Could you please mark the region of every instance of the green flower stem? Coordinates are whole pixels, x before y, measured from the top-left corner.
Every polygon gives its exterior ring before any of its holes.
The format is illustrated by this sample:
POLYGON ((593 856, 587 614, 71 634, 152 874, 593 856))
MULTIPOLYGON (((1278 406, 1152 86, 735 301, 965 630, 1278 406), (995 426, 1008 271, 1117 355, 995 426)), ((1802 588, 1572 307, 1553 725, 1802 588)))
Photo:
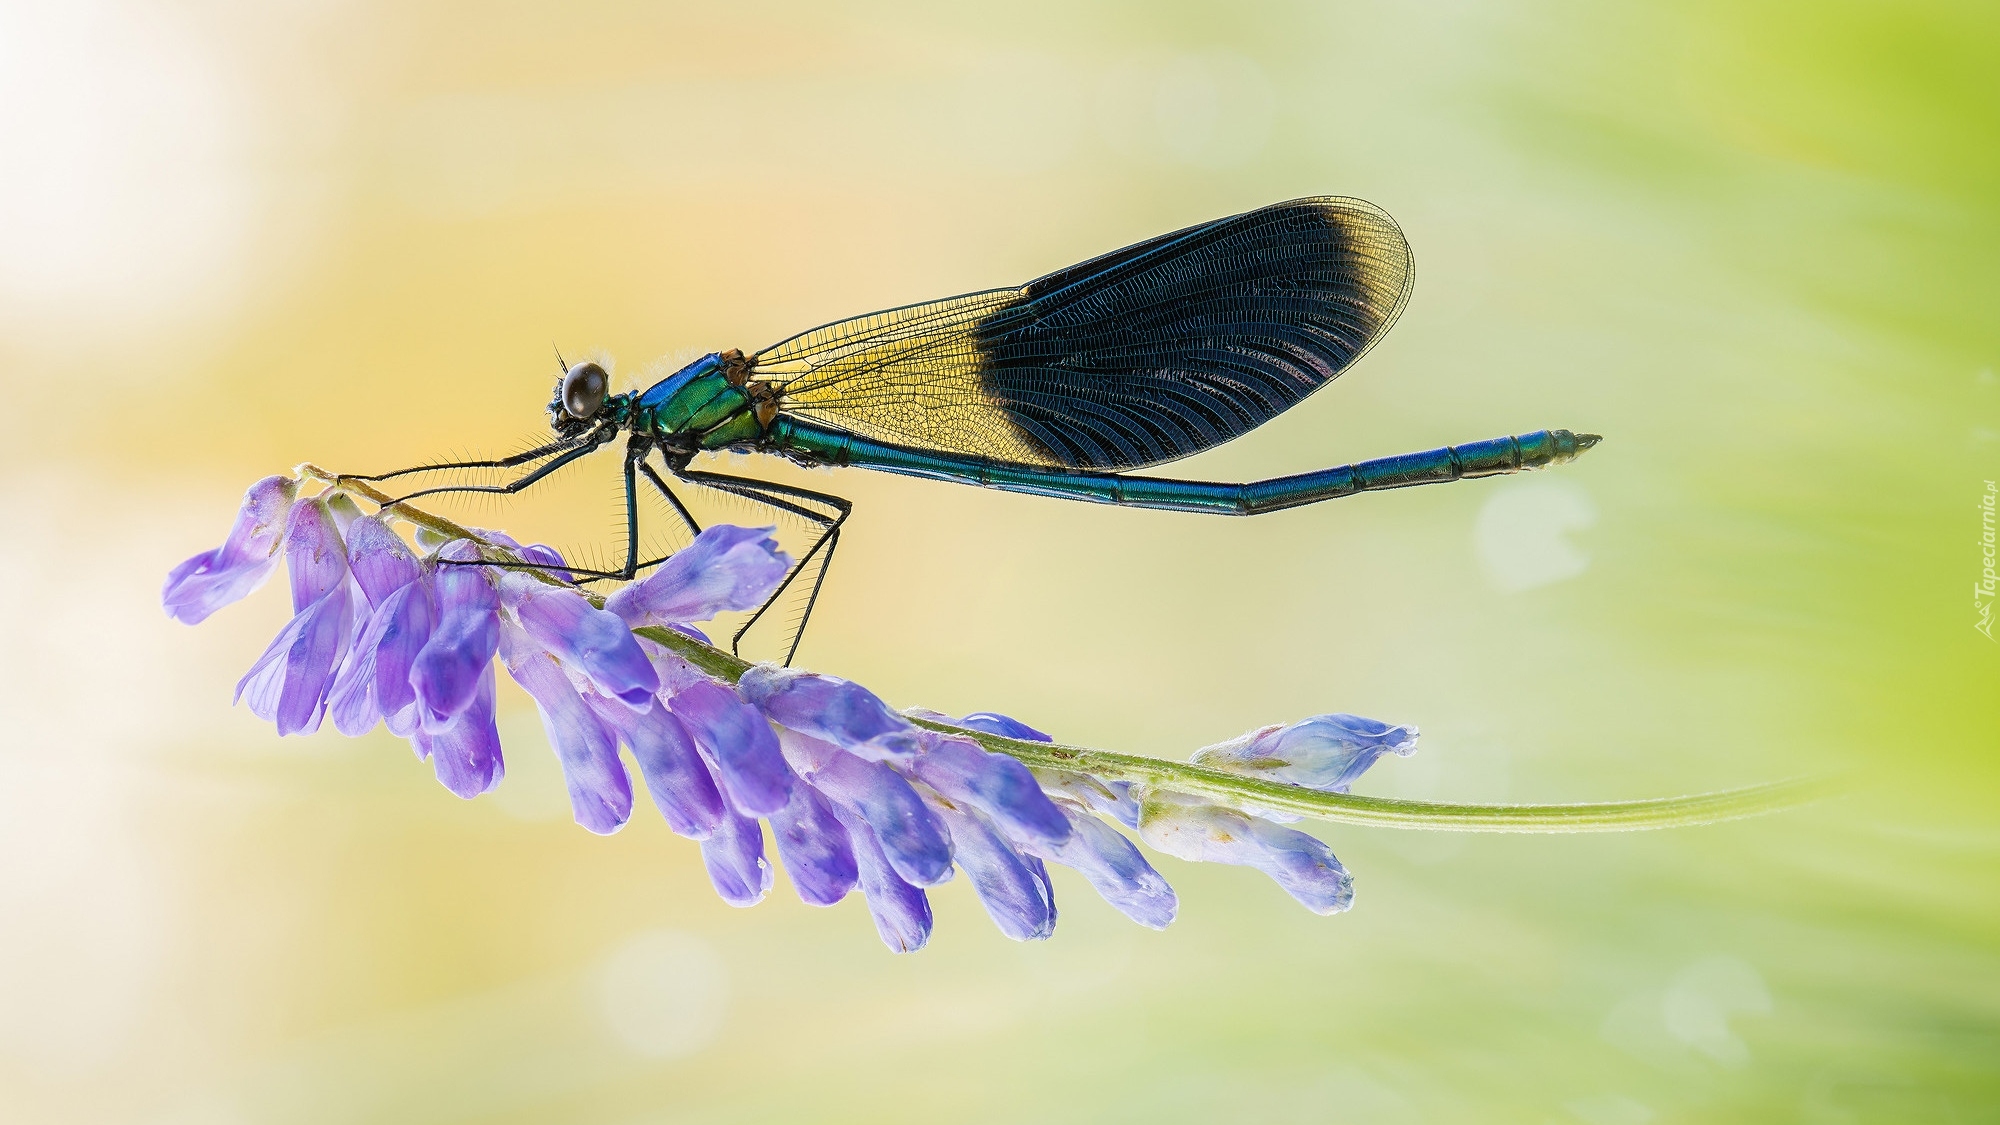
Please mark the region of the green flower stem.
MULTIPOLYGON (((1333 793, 1239 775, 1200 765, 1058 744, 1024 741, 915 718, 917 726, 972 739, 989 751, 1009 755, 1036 769, 1084 774, 1105 781, 1123 781, 1196 796, 1234 807, 1279 811, 1331 822, 1395 828, 1474 832, 1553 833, 1628 831, 1699 825, 1759 815, 1802 804, 1828 792, 1825 781, 1802 779, 1683 797, 1580 804, 1516 805, 1453 804, 1333 793)), ((496 565, 521 564, 517 555, 461 526, 393 499, 370 485, 306 464, 297 467, 298 475, 369 500, 388 514, 447 539, 471 539, 496 565)), ((752 664, 671 629, 644 626, 633 632, 676 653, 709 676, 734 684, 752 664)), ((567 585, 546 571, 523 566, 521 570, 553 585, 567 585)), ((584 590, 584 595, 601 608, 603 597, 584 590)))

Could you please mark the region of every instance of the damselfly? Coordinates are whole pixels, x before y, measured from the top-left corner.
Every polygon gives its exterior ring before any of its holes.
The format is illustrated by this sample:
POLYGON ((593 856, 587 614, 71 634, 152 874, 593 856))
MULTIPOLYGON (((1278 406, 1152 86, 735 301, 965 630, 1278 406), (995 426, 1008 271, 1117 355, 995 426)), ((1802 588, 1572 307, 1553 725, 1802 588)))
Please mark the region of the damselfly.
POLYGON ((750 355, 735 349, 708 354, 641 392, 610 394, 608 373, 595 361, 566 367, 548 408, 555 439, 505 459, 441 463, 356 479, 376 481, 434 470, 523 468, 510 483, 429 487, 400 499, 450 492, 516 493, 622 437, 626 557, 617 570, 565 569, 579 580, 628 579, 665 558, 641 559, 638 489, 656 489, 693 534, 701 528, 667 479, 748 499, 806 520, 815 536, 778 589, 732 636, 733 649, 806 568, 818 565, 785 661, 795 652, 852 505, 844 498, 803 488, 691 467, 698 453, 729 450, 774 454, 808 466, 851 466, 1053 497, 1176 511, 1253 515, 1370 491, 1523 471, 1570 461, 1601 439, 1560 429, 1485 440, 1249 483, 1221 483, 1126 475, 1207 449, 1256 428, 1337 377, 1389 329, 1409 298, 1414 270, 1407 242, 1390 216, 1360 200, 1320 196, 1277 204, 1148 239, 1012 288, 994 289, 878 312, 814 328, 750 355))

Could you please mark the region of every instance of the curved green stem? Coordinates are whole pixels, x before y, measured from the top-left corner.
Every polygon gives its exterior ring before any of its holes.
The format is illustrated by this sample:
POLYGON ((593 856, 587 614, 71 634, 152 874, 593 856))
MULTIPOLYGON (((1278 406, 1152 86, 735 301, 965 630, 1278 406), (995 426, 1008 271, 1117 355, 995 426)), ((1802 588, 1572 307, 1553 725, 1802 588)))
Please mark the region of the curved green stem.
MULTIPOLYGON (((1533 805, 1454 804, 1334 793, 1239 775, 1201 765, 1064 745, 1020 740, 913 717, 915 725, 974 740, 987 750, 1012 756, 1033 768, 1085 774, 1103 781, 1124 781, 1202 797, 1234 807, 1275 810, 1334 822, 1396 828, 1478 832, 1565 833, 1644 830, 1705 824, 1757 815, 1803 803, 1825 793, 1824 782, 1802 779, 1692 796, 1617 802, 1533 805)), ((734 683, 751 664, 672 630, 650 627, 634 631, 676 652, 710 676, 734 683)))
MULTIPOLYGON (((1553 833, 1628 831, 1699 825, 1758 815, 1802 804, 1832 791, 1825 779, 1798 779, 1706 794, 1632 801, 1550 805, 1454 804, 1334 793, 1244 776, 1200 765, 1051 743, 1024 741, 913 717, 915 725, 973 740, 988 750, 1013 757, 1036 769, 1087 775, 1102 781, 1123 781, 1196 796, 1237 808, 1278 811, 1332 822, 1394 828, 1476 832, 1553 833)), ((469 539, 481 545, 482 554, 498 565, 522 562, 512 552, 446 519, 393 500, 372 486, 305 464, 297 473, 381 505, 383 512, 448 539, 469 539)), ((681 633, 661 627, 641 627, 633 632, 671 650, 711 677, 734 684, 752 664, 681 633)), ((546 571, 524 568, 523 572, 555 585, 567 585, 546 571)), ((602 596, 582 591, 594 604, 602 606, 602 596)))

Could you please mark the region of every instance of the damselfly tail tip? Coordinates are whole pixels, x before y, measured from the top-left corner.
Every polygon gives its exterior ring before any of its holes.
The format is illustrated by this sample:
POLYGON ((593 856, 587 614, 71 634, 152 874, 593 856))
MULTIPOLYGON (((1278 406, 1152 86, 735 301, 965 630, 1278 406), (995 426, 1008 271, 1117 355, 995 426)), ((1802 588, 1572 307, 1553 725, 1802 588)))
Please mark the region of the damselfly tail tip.
POLYGON ((1582 433, 1576 435, 1577 454, 1580 454, 1594 447, 1603 440, 1601 435, 1582 433))

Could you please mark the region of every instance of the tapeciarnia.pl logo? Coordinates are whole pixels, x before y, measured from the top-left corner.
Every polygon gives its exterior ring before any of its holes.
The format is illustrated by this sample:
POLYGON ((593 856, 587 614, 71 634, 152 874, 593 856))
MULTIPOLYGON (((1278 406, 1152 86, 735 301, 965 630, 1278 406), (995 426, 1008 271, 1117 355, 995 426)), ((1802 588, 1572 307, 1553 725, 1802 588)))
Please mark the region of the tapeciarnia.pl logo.
POLYGON ((1982 524, 1980 542, 1983 564, 1982 574, 1974 589, 1975 629, 1993 642, 1994 601, 2000 582, 1996 577, 1996 481, 1988 480, 1979 502, 1982 524))

